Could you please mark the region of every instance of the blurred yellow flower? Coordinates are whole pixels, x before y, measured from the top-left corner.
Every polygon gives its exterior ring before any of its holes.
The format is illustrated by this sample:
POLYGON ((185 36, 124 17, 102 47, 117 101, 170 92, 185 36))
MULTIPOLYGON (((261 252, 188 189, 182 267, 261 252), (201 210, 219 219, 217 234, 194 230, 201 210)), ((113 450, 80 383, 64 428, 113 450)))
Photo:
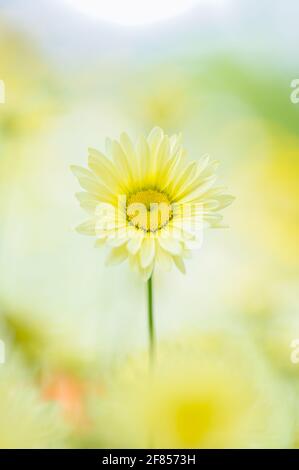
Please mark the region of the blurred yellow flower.
POLYGON ((154 128, 147 138, 140 137, 135 148, 126 133, 121 134, 120 142, 107 140, 106 151, 111 159, 93 149, 89 150, 89 170, 76 166, 71 167, 85 191, 77 194, 82 207, 91 214, 91 218, 77 228, 80 233, 97 236, 97 244, 106 244, 111 247, 108 263, 116 264, 128 258, 131 266, 141 273, 145 281, 150 278, 155 264, 165 269, 171 268, 172 260, 183 273, 185 269, 183 258, 187 256, 191 249, 200 246, 203 224, 207 223, 210 227, 221 227, 222 215, 218 212, 232 202, 232 196, 223 194, 223 187, 214 187, 216 162, 205 155, 198 161, 186 162, 186 153, 181 143, 181 137, 177 135, 169 137, 159 128, 154 128))
POLYGON ((2 305, 3 310, 0 325, 5 342, 11 343, 12 347, 20 353, 28 365, 34 369, 37 375, 42 371, 47 370, 62 370, 72 374, 80 375, 85 373, 87 369, 93 365, 94 360, 88 352, 78 346, 78 341, 73 330, 64 331, 58 330, 57 324, 51 318, 32 311, 28 309, 19 310, 12 308, 8 305, 2 305))
POLYGON ((205 335, 190 343, 188 348, 175 345, 161 348, 157 365, 150 377, 147 372, 146 362, 139 358, 132 360, 128 367, 115 378, 106 399, 100 402, 98 437, 103 446, 115 447, 194 448, 264 448, 287 447, 291 445, 294 429, 291 413, 294 407, 293 396, 271 372, 252 348, 232 335, 223 338, 221 334, 205 335))
POLYGON ((160 62, 156 69, 151 63, 150 70, 145 69, 141 81, 128 80, 126 96, 128 96, 128 106, 133 112, 134 119, 138 122, 142 122, 146 127, 151 126, 153 121, 163 128, 172 129, 180 128, 186 124, 192 115, 196 101, 192 89, 192 81, 190 75, 190 71, 167 63, 164 68, 160 62))
MULTIPOLYGON (((298 274, 298 264, 299 210, 298 206, 299 190, 298 184, 299 172, 299 140, 297 136, 287 134, 277 127, 271 128, 266 136, 270 143, 245 149, 244 162, 236 172, 234 179, 234 186, 243 209, 242 211, 236 210, 232 212, 233 222, 238 229, 237 236, 251 246, 261 261, 266 262, 271 270, 270 274, 276 276, 277 269, 289 275, 298 274), (254 153, 255 158, 251 158, 254 153)), ((240 127, 237 132, 241 133, 240 127)))
POLYGON ((54 406, 42 402, 26 373, 26 368, 18 361, 10 357, 7 362, 8 363, 0 365, 0 448, 45 448, 64 447, 65 443, 66 430, 54 406))
POLYGON ((0 136, 10 140, 14 143, 21 136, 29 136, 31 132, 36 130, 62 106, 58 104, 58 93, 61 94, 54 82, 52 72, 27 34, 16 30, 11 26, 1 20, 0 25, 0 70, 1 74, 0 79, 3 80, 5 87, 5 104, 1 107, 0 120, 0 136))

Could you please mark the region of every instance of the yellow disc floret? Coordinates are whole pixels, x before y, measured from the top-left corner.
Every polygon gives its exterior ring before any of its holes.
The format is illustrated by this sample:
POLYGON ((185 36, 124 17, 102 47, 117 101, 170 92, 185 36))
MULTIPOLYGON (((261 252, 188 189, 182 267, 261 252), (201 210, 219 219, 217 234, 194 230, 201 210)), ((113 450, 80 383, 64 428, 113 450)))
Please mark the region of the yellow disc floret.
POLYGON ((149 189, 145 189, 137 192, 131 195, 128 199, 127 207, 126 211, 129 222, 136 227, 146 232, 154 232, 166 226, 172 216, 172 211, 170 202, 166 194, 157 190, 149 189))

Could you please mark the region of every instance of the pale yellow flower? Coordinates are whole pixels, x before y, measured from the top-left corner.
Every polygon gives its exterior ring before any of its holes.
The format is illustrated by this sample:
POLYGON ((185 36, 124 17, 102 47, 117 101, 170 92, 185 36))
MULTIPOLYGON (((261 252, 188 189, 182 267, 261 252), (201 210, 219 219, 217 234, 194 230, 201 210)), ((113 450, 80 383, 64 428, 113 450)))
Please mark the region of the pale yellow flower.
POLYGON ((181 271, 185 271, 183 258, 187 257, 192 249, 200 246, 203 226, 221 227, 222 215, 218 212, 232 202, 232 197, 223 193, 223 187, 214 187, 217 162, 213 161, 206 155, 197 161, 186 162, 186 152, 181 143, 181 137, 177 135, 169 137, 159 128, 154 128, 147 138, 140 137, 135 147, 124 132, 120 137, 120 142, 107 140, 106 151, 108 158, 98 150, 90 149, 88 162, 89 170, 76 166, 71 167, 85 192, 77 194, 82 207, 90 213, 91 217, 77 228, 79 232, 97 237, 97 244, 107 244, 111 249, 107 262, 116 264, 128 258, 132 267, 139 271, 145 280, 150 279, 155 264, 167 270, 174 263, 181 271))
POLYGON ((252 345, 248 344, 245 338, 221 332, 215 333, 205 333, 185 345, 178 343, 161 346, 154 371, 149 375, 146 357, 135 357, 114 377, 105 399, 98 400, 97 406, 98 438, 103 447, 130 448, 140 447, 169 448, 278 448, 291 446, 294 433, 294 422, 293 415, 295 407, 293 394, 280 379, 275 376, 252 345))
POLYGON ((67 429, 60 417, 57 408, 52 404, 43 402, 40 397, 37 389, 34 387, 26 369, 20 361, 9 355, 6 363, 0 365, 0 449, 29 448, 44 448, 65 447, 67 433, 67 429))
POLYGON ((5 94, 4 92, 5 103, 1 104, 0 121, 0 133, 1 139, 9 139, 14 145, 18 138, 30 135, 31 132, 40 129, 45 122, 60 108, 60 104, 57 98, 57 88, 53 74, 46 62, 43 61, 35 46, 27 35, 19 31, 1 19, 0 20, 0 57, 1 73, 0 78, 4 84, 5 94))

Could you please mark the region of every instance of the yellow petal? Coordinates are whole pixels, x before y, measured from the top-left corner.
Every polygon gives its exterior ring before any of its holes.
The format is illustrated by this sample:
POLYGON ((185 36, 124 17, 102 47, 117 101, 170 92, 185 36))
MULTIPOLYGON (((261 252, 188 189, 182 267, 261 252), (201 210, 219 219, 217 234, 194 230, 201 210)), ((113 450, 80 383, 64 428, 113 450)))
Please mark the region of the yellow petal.
POLYGON ((94 195, 90 193, 86 192, 80 192, 75 195, 79 202, 81 207, 85 210, 90 213, 94 213, 96 209, 96 207, 98 203, 98 198, 94 195))
POLYGON ((175 196, 180 189, 189 182, 191 182, 195 174, 197 166, 197 162, 192 162, 187 165, 187 166, 184 171, 180 174, 179 172, 178 174, 178 178, 174 178, 166 187, 165 190, 175 196))
POLYGON ((158 127, 156 127, 152 129, 147 139, 152 153, 154 154, 157 150, 163 138, 164 134, 162 129, 158 127))
POLYGON ((120 246, 122 247, 117 247, 112 249, 109 254, 106 260, 106 265, 116 265, 121 263, 128 257, 127 252, 124 246, 120 246))
POLYGON ((201 176, 197 177, 180 192, 174 197, 174 202, 180 201, 178 202, 183 202, 187 203, 187 200, 197 198, 202 195, 212 187, 216 180, 216 176, 212 175, 206 179, 202 179, 201 176))
POLYGON ((92 172, 87 169, 77 165, 71 165, 70 168, 72 172, 78 179, 80 182, 80 178, 88 178, 94 181, 96 181, 96 177, 95 176, 92 172))
POLYGON ((180 255, 182 250, 182 246, 180 242, 176 240, 169 235, 170 236, 159 236, 158 240, 161 247, 166 251, 172 254, 173 255, 180 255))
POLYGON ((139 164, 135 149, 130 139, 126 133, 122 133, 120 137, 120 141, 122 148, 126 155, 129 162, 130 161, 131 162, 132 172, 132 176, 136 184, 139 177, 139 164))
POLYGON ((175 155, 181 146, 182 139, 182 135, 180 132, 179 134, 175 135, 177 134, 172 135, 169 140, 170 144, 170 151, 171 155, 175 155))
POLYGON ((135 255, 139 250, 141 246, 144 236, 145 236, 143 231, 141 230, 135 230, 135 232, 136 233, 132 234, 131 238, 128 243, 127 246, 128 251, 133 255, 135 255))
POLYGON ((222 194, 215 197, 215 200, 218 204, 215 210, 220 210, 226 207, 232 203, 235 199, 235 197, 234 196, 222 194))
POLYGON ((184 261, 182 257, 178 256, 174 256, 173 259, 176 266, 179 270, 181 273, 185 274, 186 272, 184 261))
POLYGON ((156 242, 156 256, 155 261, 159 267, 163 270, 168 271, 171 269, 172 263, 172 256, 163 249, 160 245, 157 239, 156 242))
POLYGON ((96 249, 97 247, 101 247, 105 245, 106 241, 105 238, 98 238, 100 239, 96 239, 95 244, 96 249))
POLYGON ((155 240, 153 236, 148 235, 143 239, 140 251, 140 263, 142 268, 147 268, 153 261, 155 254, 155 240))
POLYGON ((132 174, 130 165, 126 155, 117 141, 113 141, 112 146, 112 151, 113 157, 116 167, 118 167, 119 171, 122 175, 125 180, 126 184, 128 184, 132 183, 132 174))
POLYGON ((143 269, 142 268, 140 272, 143 280, 145 282, 147 282, 149 280, 152 275, 153 271, 153 266, 154 268, 153 262, 152 264, 147 267, 148 268, 143 269))
MULTIPOLYGON (((97 196, 99 199, 104 201, 109 193, 106 187, 98 182, 95 181, 85 177, 81 177, 79 180, 80 186, 88 192, 97 196)), ((111 194, 109 198, 109 199, 114 200, 115 202, 115 200, 111 194)))
POLYGON ((155 181, 158 185, 160 181, 163 181, 163 176, 165 173, 167 169, 168 162, 172 161, 171 160, 170 155, 170 147, 169 140, 168 136, 165 135, 161 143, 160 144, 157 154, 157 173, 155 176, 155 181))
POLYGON ((114 164, 98 151, 90 148, 89 151, 88 163, 89 167, 97 176, 106 185, 113 191, 118 192, 123 189, 124 193, 126 189, 125 185, 118 174, 117 170, 114 164))
POLYGON ((143 136, 141 137, 140 137, 137 143, 137 152, 139 164, 140 172, 140 183, 145 186, 147 185, 150 167, 150 151, 146 140, 143 136))
POLYGON ((92 236, 95 236, 96 232, 95 231, 95 221, 94 219, 90 219, 82 223, 78 226, 76 228, 77 231, 81 234, 92 236))

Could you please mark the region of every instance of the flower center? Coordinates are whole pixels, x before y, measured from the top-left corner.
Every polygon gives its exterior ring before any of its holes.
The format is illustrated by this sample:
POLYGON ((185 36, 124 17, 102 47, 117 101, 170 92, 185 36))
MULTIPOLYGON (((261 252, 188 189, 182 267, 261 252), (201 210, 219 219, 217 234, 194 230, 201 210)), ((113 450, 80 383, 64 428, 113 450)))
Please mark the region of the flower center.
POLYGON ((127 207, 126 211, 129 222, 136 227, 148 232, 155 232, 166 225, 172 217, 172 210, 170 202, 166 194, 152 189, 139 191, 131 195, 128 199, 127 207))

